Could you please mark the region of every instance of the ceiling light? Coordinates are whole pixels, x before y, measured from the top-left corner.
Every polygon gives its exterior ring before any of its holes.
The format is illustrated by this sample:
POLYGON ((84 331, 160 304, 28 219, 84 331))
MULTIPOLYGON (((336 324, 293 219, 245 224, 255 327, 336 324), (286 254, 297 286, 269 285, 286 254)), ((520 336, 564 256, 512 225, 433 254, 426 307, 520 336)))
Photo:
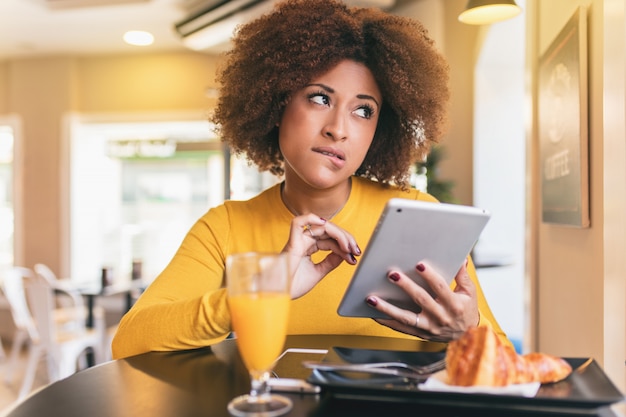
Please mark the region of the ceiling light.
POLYGON ((493 23, 514 17, 521 13, 521 8, 516 4, 514 0, 469 0, 465 10, 459 15, 458 20, 463 23, 475 25, 480 25, 493 23))
POLYGON ((138 46, 146 46, 150 45, 154 42, 154 38, 152 34, 148 32, 144 31, 132 30, 134 31, 129 31, 124 34, 123 38, 125 42, 131 45, 138 46))

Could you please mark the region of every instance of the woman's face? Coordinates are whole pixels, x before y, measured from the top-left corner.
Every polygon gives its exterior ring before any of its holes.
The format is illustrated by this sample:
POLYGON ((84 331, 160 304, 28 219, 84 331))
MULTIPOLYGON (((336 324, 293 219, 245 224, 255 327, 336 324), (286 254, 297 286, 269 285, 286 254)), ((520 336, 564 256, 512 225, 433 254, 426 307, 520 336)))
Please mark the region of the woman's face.
POLYGON ((279 145, 285 161, 285 181, 299 181, 315 189, 326 189, 342 183, 356 171, 364 159, 374 136, 382 103, 382 95, 372 74, 367 67, 357 62, 347 60, 341 62, 333 69, 313 80, 303 88, 293 93, 285 107, 279 127, 279 145))

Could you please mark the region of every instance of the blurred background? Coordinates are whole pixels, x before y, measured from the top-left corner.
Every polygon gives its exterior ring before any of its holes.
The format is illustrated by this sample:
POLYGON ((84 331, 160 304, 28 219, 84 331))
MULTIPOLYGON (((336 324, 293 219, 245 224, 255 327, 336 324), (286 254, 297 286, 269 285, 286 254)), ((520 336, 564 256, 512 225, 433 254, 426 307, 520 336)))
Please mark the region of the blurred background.
MULTIPOLYGON (((219 92, 214 76, 234 26, 270 8, 273 0, 0 0, 0 266, 44 264, 76 283, 99 283, 102 267, 111 268, 114 282, 130 281, 133 262, 141 264, 142 281, 149 284, 170 259, 190 225, 209 208, 228 198, 247 198, 277 181, 229 155, 206 120, 219 92), (143 46, 125 43, 124 36, 127 31, 145 31, 151 34, 143 46)), ((482 207, 494 213, 474 252, 482 287, 499 322, 521 350, 542 350, 566 356, 590 356, 611 361, 618 380, 622 381, 626 333, 623 248, 626 244, 623 210, 626 206, 623 95, 624 37, 607 34, 624 34, 624 0, 517 0, 523 12, 510 20, 484 25, 467 25, 457 20, 467 0, 346 0, 351 5, 373 6, 421 20, 450 64, 452 93, 450 131, 431 159, 416 167, 414 186, 435 192, 445 201, 482 207), (590 204, 591 228, 568 228, 542 223, 538 157, 537 70, 539 58, 578 8, 588 9, 590 204)), ((0 337, 9 341, 13 333, 9 311, 0 299, 0 337)), ((123 313, 123 300, 101 300, 116 318, 123 313)))

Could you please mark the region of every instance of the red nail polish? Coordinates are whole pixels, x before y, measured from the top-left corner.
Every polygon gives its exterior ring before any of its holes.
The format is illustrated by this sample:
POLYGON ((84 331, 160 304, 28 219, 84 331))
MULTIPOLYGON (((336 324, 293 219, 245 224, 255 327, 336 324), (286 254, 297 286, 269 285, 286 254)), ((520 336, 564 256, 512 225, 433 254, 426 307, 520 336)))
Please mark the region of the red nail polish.
POLYGON ((425 269, 425 268, 424 264, 420 263, 418 264, 417 264, 416 268, 419 272, 423 272, 425 269))
POLYGON ((391 274, 390 273, 389 277, 392 281, 396 282, 400 280, 400 275, 397 273, 395 272, 391 274))
POLYGON ((377 299, 373 297, 369 296, 366 300, 367 303, 372 306, 376 306, 378 303, 377 299))
POLYGON ((357 262, 357 261, 354 255, 352 254, 350 254, 350 258, 355 265, 357 262))

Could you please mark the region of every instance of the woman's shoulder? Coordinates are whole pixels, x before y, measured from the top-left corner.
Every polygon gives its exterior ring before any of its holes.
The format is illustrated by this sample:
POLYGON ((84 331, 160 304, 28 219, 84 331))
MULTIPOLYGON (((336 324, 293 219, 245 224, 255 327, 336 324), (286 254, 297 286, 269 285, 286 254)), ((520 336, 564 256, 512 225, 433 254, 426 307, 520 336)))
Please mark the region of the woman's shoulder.
POLYGON ((230 217, 234 216, 239 217, 239 216, 262 215, 269 212, 269 213, 274 212, 281 207, 280 202, 280 184, 276 184, 264 190, 252 198, 245 200, 227 200, 212 209, 230 217))
POLYGON ((408 189, 403 189, 397 186, 379 183, 379 182, 360 177, 353 177, 353 192, 370 201, 376 199, 385 202, 392 198, 401 198, 417 200, 437 202, 438 200, 433 196, 427 193, 412 187, 408 189))
POLYGON ((268 188, 252 198, 245 200, 227 200, 209 209, 195 224, 194 229, 206 233, 201 229, 210 229, 213 234, 219 234, 225 236, 231 233, 237 233, 243 228, 249 228, 251 223, 257 221, 257 224, 269 227, 273 227, 272 222, 285 221, 282 216, 277 220, 274 215, 281 210, 287 210, 280 203, 280 197, 279 184, 268 188), (266 219, 259 222, 260 219, 266 219))

